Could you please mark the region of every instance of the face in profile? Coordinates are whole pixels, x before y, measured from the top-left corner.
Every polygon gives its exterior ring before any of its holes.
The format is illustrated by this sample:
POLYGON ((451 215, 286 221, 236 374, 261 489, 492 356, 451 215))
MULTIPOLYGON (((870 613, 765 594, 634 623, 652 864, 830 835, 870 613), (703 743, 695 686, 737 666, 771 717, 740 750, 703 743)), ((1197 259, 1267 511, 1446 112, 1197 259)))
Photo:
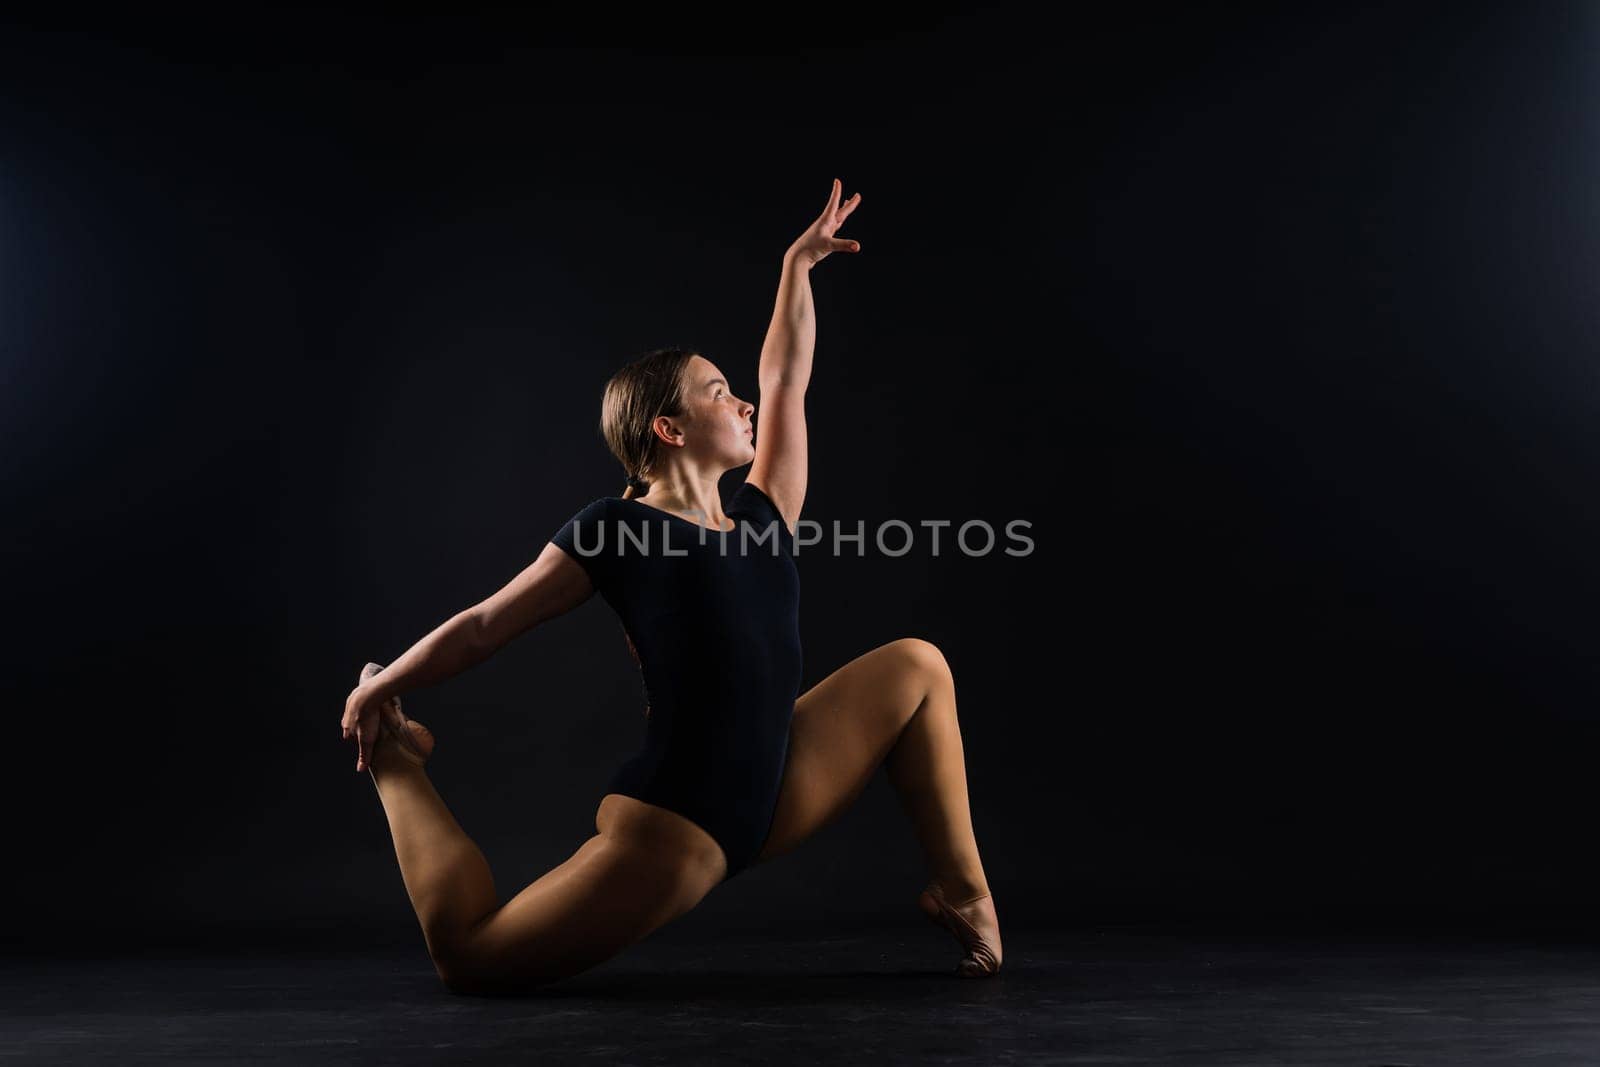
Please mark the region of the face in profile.
POLYGON ((710 361, 695 354, 684 367, 684 415, 679 418, 684 431, 686 444, 702 462, 727 470, 752 462, 755 456, 753 436, 755 406, 736 396, 722 371, 710 361))

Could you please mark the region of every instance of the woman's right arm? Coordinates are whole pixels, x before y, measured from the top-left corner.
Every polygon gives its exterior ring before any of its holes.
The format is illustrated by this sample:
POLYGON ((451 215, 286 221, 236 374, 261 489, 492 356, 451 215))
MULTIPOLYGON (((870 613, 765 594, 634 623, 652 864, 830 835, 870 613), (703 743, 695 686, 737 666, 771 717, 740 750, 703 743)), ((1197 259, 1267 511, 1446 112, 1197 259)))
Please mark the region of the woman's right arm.
POLYGON ((549 543, 537 559, 491 597, 459 613, 416 642, 407 652, 365 683, 373 703, 448 679, 490 658, 510 640, 546 621, 572 610, 592 597, 594 590, 586 570, 559 547, 549 543))

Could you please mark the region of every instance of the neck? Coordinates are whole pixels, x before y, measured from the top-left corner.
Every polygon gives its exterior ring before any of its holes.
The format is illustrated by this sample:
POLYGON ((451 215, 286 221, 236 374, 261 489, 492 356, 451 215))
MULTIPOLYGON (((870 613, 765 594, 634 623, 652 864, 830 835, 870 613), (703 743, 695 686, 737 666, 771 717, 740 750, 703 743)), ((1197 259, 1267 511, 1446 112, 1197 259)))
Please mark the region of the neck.
POLYGON ((681 481, 670 479, 663 479, 652 483, 648 492, 637 498, 654 506, 677 513, 689 513, 684 516, 709 525, 720 526, 723 522, 722 504, 716 480, 703 481, 681 481))

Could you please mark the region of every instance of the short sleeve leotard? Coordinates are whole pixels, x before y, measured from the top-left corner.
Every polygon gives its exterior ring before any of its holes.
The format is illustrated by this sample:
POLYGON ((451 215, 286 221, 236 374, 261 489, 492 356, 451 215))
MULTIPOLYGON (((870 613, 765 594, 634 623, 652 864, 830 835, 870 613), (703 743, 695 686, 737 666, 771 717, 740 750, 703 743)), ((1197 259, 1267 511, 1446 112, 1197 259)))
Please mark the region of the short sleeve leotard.
POLYGON ((799 580, 793 536, 770 497, 756 485, 745 481, 723 509, 736 525, 724 533, 632 498, 604 497, 592 501, 564 524, 550 540, 586 569, 594 588, 614 609, 632 642, 642 671, 649 710, 643 748, 612 775, 608 790, 674 811, 700 826, 720 844, 727 858, 727 880, 749 866, 770 832, 787 757, 790 726, 801 678, 802 658, 798 620, 799 580))

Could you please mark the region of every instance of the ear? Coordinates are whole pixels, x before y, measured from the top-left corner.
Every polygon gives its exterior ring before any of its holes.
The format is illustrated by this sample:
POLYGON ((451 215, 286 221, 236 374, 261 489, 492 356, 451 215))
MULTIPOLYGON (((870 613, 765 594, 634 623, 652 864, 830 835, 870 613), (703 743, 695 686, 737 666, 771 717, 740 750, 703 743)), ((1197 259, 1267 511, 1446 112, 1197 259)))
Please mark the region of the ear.
POLYGON ((656 419, 651 426, 658 439, 667 444, 676 447, 683 445, 683 431, 675 425, 670 416, 660 415, 656 419))

